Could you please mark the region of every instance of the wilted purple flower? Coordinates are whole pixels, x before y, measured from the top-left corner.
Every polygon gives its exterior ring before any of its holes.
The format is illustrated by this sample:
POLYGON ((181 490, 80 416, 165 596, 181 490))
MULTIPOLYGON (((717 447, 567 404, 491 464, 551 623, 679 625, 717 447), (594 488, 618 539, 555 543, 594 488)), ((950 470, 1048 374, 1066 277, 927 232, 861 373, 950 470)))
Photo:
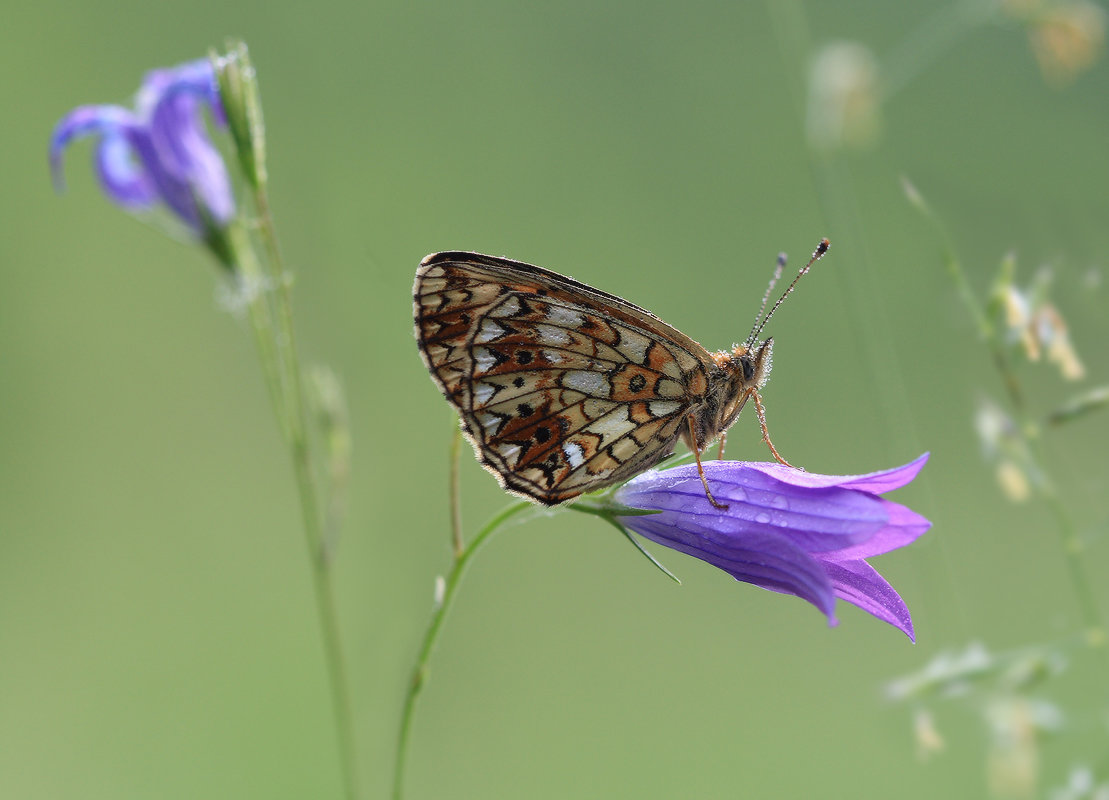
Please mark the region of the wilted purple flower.
POLYGON ((69 113, 56 125, 50 141, 49 157, 56 184, 62 185, 62 155, 69 142, 87 136, 99 136, 94 160, 100 183, 109 198, 127 210, 148 210, 160 200, 197 235, 206 238, 227 224, 236 211, 229 176, 219 153, 208 138, 200 109, 206 104, 217 122, 226 124, 215 75, 211 61, 204 59, 147 73, 136 97, 134 110, 116 105, 80 106, 69 113))
POLYGON ((777 464, 726 461, 706 462, 704 468, 713 495, 729 507, 722 511, 710 505, 694 465, 644 473, 617 490, 614 500, 627 507, 662 511, 656 514, 619 517, 624 525, 650 540, 707 561, 740 580, 777 592, 796 595, 818 607, 835 626, 834 599, 839 597, 902 630, 912 640, 914 635, 909 610, 896 592, 864 559, 905 546, 927 531, 931 523, 910 509, 878 495, 910 483, 929 457, 925 454, 909 464, 889 470, 851 477, 808 473, 777 464))

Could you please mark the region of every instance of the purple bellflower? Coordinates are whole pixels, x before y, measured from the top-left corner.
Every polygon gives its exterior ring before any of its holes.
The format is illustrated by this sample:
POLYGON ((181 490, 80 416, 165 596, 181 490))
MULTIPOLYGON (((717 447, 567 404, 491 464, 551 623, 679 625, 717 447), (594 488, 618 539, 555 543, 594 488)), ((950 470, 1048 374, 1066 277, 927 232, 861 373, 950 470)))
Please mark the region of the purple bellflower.
POLYGON ((62 158, 65 148, 74 140, 88 136, 100 137, 93 157, 100 184, 108 198, 128 211, 147 211, 162 201, 196 236, 210 241, 235 215, 235 204, 228 173, 220 154, 208 137, 200 109, 207 105, 216 123, 227 125, 213 66, 207 58, 173 67, 151 71, 145 77, 132 109, 114 105, 93 105, 76 107, 57 124, 50 139, 49 158, 56 185, 62 186, 62 158))
POLYGON ((703 560, 731 574, 734 578, 777 592, 796 595, 817 607, 835 625, 834 607, 837 596, 914 637, 910 612, 895 590, 865 559, 909 544, 931 527, 930 522, 910 509, 879 496, 912 482, 928 458, 926 453, 905 466, 864 475, 836 476, 810 473, 771 463, 720 461, 703 463, 712 494, 729 508, 721 511, 710 505, 694 465, 650 471, 632 479, 615 493, 615 501, 623 506, 662 513, 618 517, 622 524, 648 539, 703 560))

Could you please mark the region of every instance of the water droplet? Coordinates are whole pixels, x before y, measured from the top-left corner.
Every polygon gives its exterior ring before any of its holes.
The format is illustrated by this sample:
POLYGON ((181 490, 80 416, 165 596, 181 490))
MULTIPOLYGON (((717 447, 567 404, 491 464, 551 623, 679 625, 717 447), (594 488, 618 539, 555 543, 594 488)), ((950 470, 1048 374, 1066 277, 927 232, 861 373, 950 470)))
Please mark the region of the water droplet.
POLYGON ((760 512, 755 516, 755 521, 760 524, 769 524, 771 520, 770 514, 766 512, 760 512))
POLYGON ((772 505, 776 508, 782 510, 789 510, 789 499, 781 494, 776 494, 771 497, 772 505))

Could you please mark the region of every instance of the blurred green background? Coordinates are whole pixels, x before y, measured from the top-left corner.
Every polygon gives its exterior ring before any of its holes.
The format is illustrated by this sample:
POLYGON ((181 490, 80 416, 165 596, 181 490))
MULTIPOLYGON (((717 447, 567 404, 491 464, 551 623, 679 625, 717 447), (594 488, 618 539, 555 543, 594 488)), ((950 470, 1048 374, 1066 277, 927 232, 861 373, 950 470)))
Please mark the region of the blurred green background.
MULTIPOLYGON (((981 716, 953 703, 934 710, 947 749, 925 763, 917 757, 910 709, 883 700, 884 682, 972 640, 1000 650, 1073 636, 1081 622, 1051 518, 1040 504, 1007 502, 982 458, 971 420, 980 397, 1001 397, 1000 384, 942 266, 938 235, 904 197, 899 178, 908 175, 943 219, 976 289, 985 292, 1003 255, 1015 251, 1023 281, 1044 264, 1055 269, 1054 296, 1095 385, 1109 376, 1105 240, 1109 162, 1109 71, 1102 60, 1067 84, 1045 79, 1021 23, 1004 15, 959 35, 944 3, 622 3, 200 2, 181 5, 16 1, 0 30, 0 101, 8 115, 0 211, 0 381, 0 796, 14 798, 331 798, 342 792, 295 490, 245 323, 219 308, 216 271, 206 255, 134 222, 99 195, 83 144, 67 154, 68 192, 55 196, 44 157, 51 126, 75 104, 128 101, 146 69, 199 57, 230 33, 247 39, 262 82, 276 223, 292 270, 303 357, 332 365, 347 387, 355 442, 350 511, 335 573, 366 797, 386 796, 403 690, 431 606, 434 577, 448 567, 447 457, 454 416, 422 368, 411 333, 411 279, 421 256, 440 249, 472 249, 537 263, 629 298, 715 350, 745 337, 779 249, 799 261, 826 235, 833 248, 772 322, 777 367, 764 394, 775 444, 792 461, 825 473, 865 472, 933 453, 920 479, 895 497, 934 520, 934 530, 909 549, 874 560, 913 609, 918 643, 845 604, 834 630, 808 604, 739 584, 699 561, 655 550, 685 584, 668 582, 602 522, 564 513, 507 530, 476 558, 442 638, 416 718, 408 772, 409 797, 985 797, 988 730, 981 716), (881 106, 882 132, 870 147, 811 157, 803 122, 808 64, 819 47, 838 39, 859 40, 908 79, 881 106)), ((1042 746, 1040 792, 1105 755, 1105 675, 1082 657, 1047 693, 1080 714, 1042 746)), ((1108 424, 1103 414, 1054 432, 1045 457, 1076 520, 1105 533, 1108 424)), ((507 499, 466 452, 462 467, 465 521, 470 534, 507 499)), ((1020 366, 1033 410, 1042 413, 1071 392, 1050 366, 1020 366)), ((730 456, 765 459, 754 418, 742 417, 729 439, 730 456)), ((1085 554, 1092 575, 1105 574, 1104 540, 1085 554)))

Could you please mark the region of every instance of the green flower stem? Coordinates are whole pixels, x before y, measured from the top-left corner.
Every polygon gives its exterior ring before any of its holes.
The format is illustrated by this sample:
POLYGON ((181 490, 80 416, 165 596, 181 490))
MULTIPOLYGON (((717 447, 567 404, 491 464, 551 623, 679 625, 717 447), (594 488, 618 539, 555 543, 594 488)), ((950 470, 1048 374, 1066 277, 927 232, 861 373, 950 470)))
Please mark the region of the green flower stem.
POLYGON ((409 683, 398 733, 393 786, 393 798, 399 800, 403 797, 403 782, 410 731, 417 699, 427 679, 429 660, 458 587, 470 560, 477 551, 494 532, 513 517, 527 510, 533 509, 534 505, 526 501, 520 501, 507 507, 492 518, 460 552, 454 555, 451 568, 442 585, 441 595, 437 597, 409 683))
POLYGON ((307 456, 305 403, 292 319, 291 287, 279 248, 265 184, 261 183, 254 193, 254 201, 258 216, 258 232, 266 253, 267 277, 274 290, 275 315, 278 327, 276 341, 286 392, 286 398, 290 405, 287 411, 288 422, 300 431, 290 430, 290 442, 295 447, 303 447, 307 456))
POLYGON ((956 255, 946 230, 935 216, 928 212, 929 216, 944 240, 944 248, 943 259, 948 273, 955 284, 958 295, 974 321, 1002 380, 1006 392, 1015 410, 1022 412, 1024 408, 1023 397, 1018 380, 1010 366, 1003 343, 1000 339, 995 325, 990 323, 972 288, 960 261, 956 255))
POLYGON ((246 281, 251 322, 275 412, 290 450, 302 515, 303 530, 311 564, 316 611, 323 645, 340 758, 345 796, 350 800, 359 798, 353 726, 345 668, 332 584, 308 442, 303 387, 293 332, 290 296, 264 191, 258 191, 261 237, 266 244, 267 258, 264 264, 259 262, 245 234, 234 237, 236 259, 246 281))
POLYGON ((353 722, 350 706, 349 692, 329 564, 322 538, 313 490, 313 482, 306 455, 297 455, 304 449, 294 446, 294 468, 301 502, 306 542, 313 567, 312 574, 317 613, 323 644, 337 737, 340 750, 346 798, 356 800, 360 797, 357 776, 357 765, 353 722))
POLYGON ((1101 410, 1109 406, 1109 386, 1100 386, 1071 399, 1048 415, 1045 421, 1051 425, 1057 425, 1077 419, 1092 412, 1101 410))
POLYGON ((228 238, 237 267, 233 272, 239 276, 240 285, 235 288, 244 297, 265 379, 268 393, 284 437, 288 439, 288 432, 285 427, 284 398, 283 386, 275 349, 271 315, 265 295, 265 278, 246 231, 238 224, 230 229, 228 238))
POLYGON ((1056 516, 1061 545, 1072 583, 1079 601, 1085 623, 1087 644, 1102 651, 1108 659, 1109 653, 1106 649, 1107 630, 1104 619, 1083 565, 1082 556, 1084 547, 1065 505, 1053 491, 1047 497, 1048 505, 1056 516))
MULTIPOLYGON (((1037 463, 1037 469, 1042 476, 1037 487, 1055 518, 1061 548, 1072 586, 1076 595, 1085 627, 1086 644, 1100 651, 1109 664, 1109 648, 1105 648, 1108 631, 1104 617, 1082 560, 1084 546, 1066 505, 1060 497, 1053 483, 1037 463)), ((1025 439, 1035 460, 1039 462, 1037 443, 1029 440, 1022 427, 1020 435, 1025 439)))

